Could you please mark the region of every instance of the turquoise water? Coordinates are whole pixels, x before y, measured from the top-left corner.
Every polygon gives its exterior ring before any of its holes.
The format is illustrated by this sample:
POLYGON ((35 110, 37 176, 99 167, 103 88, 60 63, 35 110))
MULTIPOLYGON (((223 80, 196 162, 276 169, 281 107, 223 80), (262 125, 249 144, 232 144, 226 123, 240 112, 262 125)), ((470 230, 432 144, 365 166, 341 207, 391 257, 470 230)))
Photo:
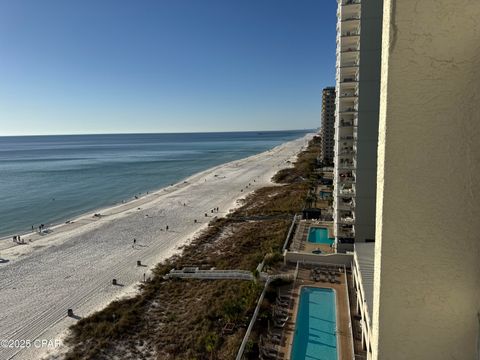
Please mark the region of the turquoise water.
POLYGON ((302 287, 300 295, 300 300, 291 355, 291 360, 338 360, 336 330, 336 315, 335 294, 332 289, 307 287, 302 287))
POLYGON ((223 133, 74 135, 64 136, 22 136, 0 137, 0 236, 29 231, 32 225, 59 223, 79 214, 130 199, 136 195, 161 188, 208 168, 262 152, 285 142, 304 136, 309 130, 294 131, 233 132, 223 133))
POLYGON ((332 197, 332 192, 330 192, 320 191, 320 195, 321 199, 328 199, 332 197))
POLYGON ((334 238, 329 238, 328 235, 328 230, 325 228, 315 227, 311 227, 309 230, 308 238, 308 242, 313 243, 332 245, 334 241, 334 238))

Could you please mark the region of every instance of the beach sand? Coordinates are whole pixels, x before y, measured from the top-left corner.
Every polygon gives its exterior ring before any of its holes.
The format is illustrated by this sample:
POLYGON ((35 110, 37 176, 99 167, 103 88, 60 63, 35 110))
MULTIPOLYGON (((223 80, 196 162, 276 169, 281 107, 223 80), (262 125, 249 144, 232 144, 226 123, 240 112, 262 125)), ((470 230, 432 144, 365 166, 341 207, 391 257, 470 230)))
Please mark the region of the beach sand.
POLYGON ((16 245, 10 240, 3 240, 0 245, 0 302, 2 309, 0 316, 0 339, 31 340, 33 345, 28 349, 0 347, 0 359, 38 359, 49 353, 58 353, 66 349, 65 344, 55 348, 45 345, 38 348, 35 339, 52 340, 61 340, 69 326, 118 298, 136 293, 138 285, 156 264, 176 253, 216 216, 224 216, 238 204, 238 200, 258 188, 271 184, 271 177, 279 170, 288 166, 314 135, 310 134, 302 138, 288 142, 266 152, 218 166, 194 175, 184 181, 149 194, 133 201, 97 211, 72 219, 73 223, 54 226, 48 235, 29 234, 22 237, 27 241, 27 245, 16 245), (75 317, 66 317, 68 307, 73 309, 75 317), (120 286, 112 286, 112 278, 117 279, 120 286), (214 207, 219 207, 219 213, 210 213, 214 207), (93 217, 93 213, 101 213, 101 217, 93 217), (139 259, 143 266, 136 266, 139 259), (134 237, 137 243, 132 246, 134 237))

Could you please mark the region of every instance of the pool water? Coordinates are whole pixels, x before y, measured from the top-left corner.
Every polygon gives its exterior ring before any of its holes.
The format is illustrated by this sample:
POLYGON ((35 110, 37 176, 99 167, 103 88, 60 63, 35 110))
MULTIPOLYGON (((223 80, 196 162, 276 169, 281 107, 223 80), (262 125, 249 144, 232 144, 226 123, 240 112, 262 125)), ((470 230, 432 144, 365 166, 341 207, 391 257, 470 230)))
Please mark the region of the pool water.
POLYGON ((338 360, 336 330, 336 310, 335 293, 332 289, 308 287, 302 287, 300 294, 300 301, 298 310, 293 343, 291 354, 291 360, 338 360))
POLYGON ((320 191, 320 198, 325 200, 326 199, 330 199, 332 196, 332 192, 330 192, 320 191))
POLYGON ((328 235, 328 231, 326 228, 314 227, 310 227, 308 235, 308 242, 313 243, 325 244, 332 245, 334 241, 334 238, 329 238, 328 235))

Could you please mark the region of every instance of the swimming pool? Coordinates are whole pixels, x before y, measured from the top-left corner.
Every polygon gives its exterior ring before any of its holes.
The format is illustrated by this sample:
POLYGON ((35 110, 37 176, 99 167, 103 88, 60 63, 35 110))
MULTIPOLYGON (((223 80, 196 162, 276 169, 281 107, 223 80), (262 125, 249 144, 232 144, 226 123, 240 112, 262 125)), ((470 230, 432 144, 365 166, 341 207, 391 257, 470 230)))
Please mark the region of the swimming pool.
POLYGON ((332 192, 330 192, 320 191, 320 198, 324 200, 332 198, 332 192))
POLYGON ((333 289, 308 287, 302 287, 300 297, 291 356, 291 360, 338 360, 336 330, 336 312, 335 293, 333 289))
POLYGON ((316 243, 332 245, 334 241, 334 238, 329 238, 328 235, 328 231, 326 228, 314 227, 310 227, 307 240, 312 243, 316 243))

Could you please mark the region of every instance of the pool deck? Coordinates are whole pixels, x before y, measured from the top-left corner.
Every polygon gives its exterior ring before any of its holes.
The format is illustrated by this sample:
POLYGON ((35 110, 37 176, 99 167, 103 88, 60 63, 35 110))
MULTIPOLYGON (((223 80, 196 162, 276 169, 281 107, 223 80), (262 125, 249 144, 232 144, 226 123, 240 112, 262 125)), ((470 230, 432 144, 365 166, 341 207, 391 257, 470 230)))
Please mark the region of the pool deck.
POLYGON ((310 227, 320 227, 327 228, 329 237, 333 238, 333 227, 332 222, 321 221, 313 220, 300 220, 291 245, 290 246, 290 250, 296 251, 300 251, 310 253, 315 250, 320 249, 324 253, 334 253, 334 250, 330 246, 326 244, 316 243, 312 243, 308 241, 308 233, 310 227))
POLYGON ((280 346, 278 359, 289 360, 292 348, 297 314, 299 303, 299 296, 301 287, 305 286, 321 288, 330 288, 335 290, 336 296, 337 330, 338 328, 337 339, 338 360, 353 359, 352 348, 352 333, 350 328, 349 305, 347 290, 345 284, 347 275, 343 272, 340 276, 340 284, 333 284, 325 282, 317 282, 310 280, 310 269, 304 268, 299 270, 298 277, 293 292, 293 303, 291 306, 291 317, 284 329, 283 336, 282 346, 280 346))

